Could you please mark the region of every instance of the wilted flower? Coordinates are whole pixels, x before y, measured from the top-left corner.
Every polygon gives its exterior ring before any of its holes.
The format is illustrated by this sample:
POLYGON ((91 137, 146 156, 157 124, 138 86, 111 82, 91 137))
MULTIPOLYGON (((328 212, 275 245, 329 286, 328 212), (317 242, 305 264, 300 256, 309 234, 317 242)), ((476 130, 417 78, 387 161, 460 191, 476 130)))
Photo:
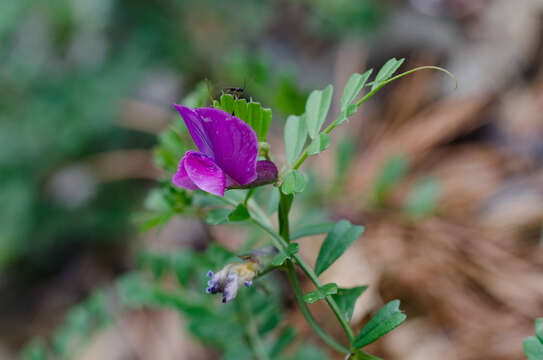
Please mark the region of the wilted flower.
POLYGON ((210 278, 206 291, 211 294, 222 293, 224 303, 228 302, 236 297, 239 288, 243 283, 246 287, 250 287, 255 276, 263 269, 270 264, 272 259, 278 252, 276 248, 272 246, 254 250, 244 255, 239 256, 245 261, 227 264, 222 270, 214 274, 211 270, 207 274, 210 278))
POLYGON ((211 294, 222 293, 223 295, 223 303, 228 302, 235 298, 239 287, 243 284, 248 287, 252 285, 252 280, 257 274, 260 268, 260 264, 250 260, 243 263, 232 263, 227 265, 220 271, 214 274, 211 270, 207 274, 210 278, 206 291, 211 294))
POLYGON ((200 189, 216 195, 223 196, 225 189, 251 187, 272 182, 277 178, 277 168, 272 162, 267 160, 257 161, 258 155, 258 140, 255 131, 247 124, 238 118, 222 110, 211 108, 198 108, 193 110, 184 106, 174 104, 184 120, 188 130, 196 145, 200 151, 187 151, 184 157, 180 160, 177 172, 172 176, 172 181, 175 185, 190 190, 200 189))

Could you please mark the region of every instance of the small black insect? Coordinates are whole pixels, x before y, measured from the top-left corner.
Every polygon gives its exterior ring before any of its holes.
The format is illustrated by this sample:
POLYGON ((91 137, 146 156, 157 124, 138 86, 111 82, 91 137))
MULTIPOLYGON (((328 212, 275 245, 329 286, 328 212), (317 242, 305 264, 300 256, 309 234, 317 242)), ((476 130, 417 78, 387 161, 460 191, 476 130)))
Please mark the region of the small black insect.
POLYGON ((222 89, 222 93, 229 94, 233 95, 235 99, 237 99, 242 98, 244 93, 245 89, 241 87, 227 87, 222 89))

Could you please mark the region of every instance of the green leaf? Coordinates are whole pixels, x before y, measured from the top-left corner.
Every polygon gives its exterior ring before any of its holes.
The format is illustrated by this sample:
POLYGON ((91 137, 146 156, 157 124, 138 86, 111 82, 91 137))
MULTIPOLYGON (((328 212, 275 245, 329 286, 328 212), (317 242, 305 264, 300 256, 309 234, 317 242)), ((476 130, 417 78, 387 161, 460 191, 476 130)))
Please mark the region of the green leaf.
POLYGON ((222 109, 227 112, 231 114, 234 112, 234 97, 230 94, 222 94, 220 98, 221 106, 222 109))
POLYGON ((307 137, 307 129, 305 121, 304 116, 300 116, 290 115, 287 119, 284 129, 284 135, 286 151, 287 160, 290 165, 294 164, 298 157, 302 151, 307 137))
POLYGON ((292 232, 291 237, 291 241, 304 237, 309 236, 331 232, 337 223, 331 222, 327 222, 325 223, 313 224, 302 227, 292 232))
POLYGON ((296 243, 290 243, 287 248, 286 251, 282 251, 273 258, 271 264, 274 266, 282 266, 285 261, 299 251, 299 245, 296 243))
POLYGON ((419 218, 429 215, 436 209, 440 195, 440 187, 438 182, 436 179, 429 177, 425 177, 418 182, 409 192, 404 210, 410 217, 419 218))
POLYGON ((259 142, 265 142, 272 118, 272 114, 271 109, 262 107, 260 103, 252 101, 248 103, 245 99, 235 99, 233 95, 225 93, 221 95, 220 102, 213 100, 213 107, 223 110, 234 115, 242 120, 252 127, 255 132, 256 132, 259 142))
POLYGON ((265 142, 269 128, 271 124, 272 117, 272 113, 271 109, 267 108, 262 108, 261 122, 260 124, 258 132, 257 130, 258 140, 261 142, 265 142))
POLYGON ((290 194, 303 192, 307 183, 307 180, 304 174, 296 170, 292 169, 288 170, 284 178, 281 188, 282 193, 286 195, 290 195, 290 194))
POLYGON ((364 352, 360 350, 357 350, 352 356, 347 359, 350 360, 384 360, 380 358, 370 354, 364 352))
POLYGON ((224 208, 217 208, 209 211, 206 218, 206 222, 211 225, 215 225, 222 224, 226 223, 228 221, 228 217, 231 212, 231 210, 224 208))
POLYGON ((379 87, 381 83, 389 79, 398 69, 403 63, 405 59, 398 59, 392 58, 387 61, 379 71, 375 79, 372 84, 371 91, 379 87))
POLYGON ((319 136, 314 139, 313 140, 307 149, 308 153, 308 155, 315 155, 320 153, 326 149, 329 145, 330 143, 330 139, 329 135, 325 133, 320 133, 319 136))
POLYGON ((373 70, 370 69, 363 74, 356 73, 352 75, 347 82, 344 89, 341 99, 341 104, 340 109, 343 113, 347 108, 357 97, 367 81, 373 70))
POLYGON ((250 215, 246 206, 242 204, 239 204, 228 216, 228 220, 233 222, 240 221, 248 220, 250 217, 250 215))
POLYGON ((248 116, 248 110, 247 101, 244 99, 236 99, 234 102, 234 115, 240 119, 246 122, 247 122, 248 116))
POLYGON ((338 290, 337 285, 334 283, 330 283, 322 286, 315 290, 304 295, 303 298, 306 303, 310 303, 310 304, 315 302, 326 297, 326 296, 336 294, 338 290))
POLYGON ((288 259, 288 254, 284 252, 281 252, 275 256, 272 260, 271 264, 273 265, 271 266, 282 266, 284 262, 288 259))
POLYGON ((335 126, 339 125, 345 121, 350 117, 355 114, 358 109, 358 106, 355 104, 350 104, 352 105, 348 105, 346 109, 340 113, 340 114, 337 120, 337 125, 335 126))
POLYGON ((154 216, 146 220, 140 225, 139 230, 143 232, 145 232, 155 227, 167 224, 168 222, 174 214, 173 212, 168 212, 158 215, 159 216, 154 216))
POLYGON ((543 344, 543 318, 539 318, 535 320, 535 332, 537 337, 542 344, 543 344))
POLYGON ((324 123, 330 107, 332 97, 333 89, 332 85, 328 85, 324 90, 315 90, 310 94, 306 103, 306 123, 310 137, 313 139, 318 135, 321 128, 324 123))
POLYGON ((543 358, 543 343, 540 342, 536 336, 532 336, 525 339, 524 338, 523 345, 525 354, 528 360, 542 360, 543 358))
POLYGON ((258 103, 254 102, 250 102, 248 105, 248 117, 246 121, 255 131, 258 135, 258 127, 260 123, 261 117, 261 105, 258 103))
POLYGON ((356 348, 361 348, 375 341, 382 336, 395 328, 405 321, 406 315, 399 310, 400 300, 393 300, 380 309, 378 313, 369 321, 355 339, 352 345, 356 348))
POLYGON ((341 312, 347 321, 350 322, 353 312, 356 301, 361 294, 367 289, 367 286, 357 286, 359 287, 347 288, 339 288, 337 294, 332 296, 336 302, 341 312))
POLYGON ((328 235, 322 245, 316 262, 315 271, 318 276, 323 272, 338 259, 351 244, 361 235, 364 230, 364 226, 358 226, 352 225, 348 220, 340 220, 334 227, 332 231, 328 233, 328 235))
POLYGON ((268 198, 268 202, 266 208, 266 212, 269 216, 270 215, 277 211, 279 203, 280 194, 281 193, 274 188, 273 188, 268 198))

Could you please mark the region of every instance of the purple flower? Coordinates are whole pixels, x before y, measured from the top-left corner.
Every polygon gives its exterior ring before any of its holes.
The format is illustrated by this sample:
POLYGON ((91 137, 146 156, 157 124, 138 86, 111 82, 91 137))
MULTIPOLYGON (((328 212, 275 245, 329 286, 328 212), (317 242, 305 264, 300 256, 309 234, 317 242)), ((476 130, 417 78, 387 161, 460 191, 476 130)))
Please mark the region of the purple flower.
POLYGON ((277 178, 277 169, 271 161, 257 161, 258 155, 258 140, 255 131, 247 124, 238 118, 222 110, 211 108, 198 108, 194 110, 184 106, 173 104, 181 115, 193 140, 200 151, 187 151, 184 157, 180 160, 177 171, 172 178, 172 182, 177 186, 190 190, 200 189, 219 196, 224 196, 225 189, 232 188, 243 188, 256 186, 272 182, 277 178))

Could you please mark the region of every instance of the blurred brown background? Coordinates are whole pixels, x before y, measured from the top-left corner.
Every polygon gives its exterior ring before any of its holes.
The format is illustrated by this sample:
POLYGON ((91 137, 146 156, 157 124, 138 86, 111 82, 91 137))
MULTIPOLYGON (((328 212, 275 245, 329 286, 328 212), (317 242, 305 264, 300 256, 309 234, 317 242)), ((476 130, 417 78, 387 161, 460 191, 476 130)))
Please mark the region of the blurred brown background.
MULTIPOLYGON (((282 124, 287 114, 302 112, 307 91, 332 83, 336 91, 331 113, 335 113, 342 87, 352 73, 380 67, 389 57, 407 58, 400 71, 423 65, 444 66, 458 78, 458 87, 440 72, 421 71, 385 87, 349 121, 334 131, 331 148, 304 166, 315 175, 320 188, 329 190, 307 201, 309 205, 367 227, 364 235, 323 277, 323 282, 336 282, 344 287, 365 283, 371 288, 358 302, 353 318, 360 328, 375 306, 395 298, 401 299, 408 322, 367 349, 387 359, 523 359, 522 340, 533 333, 533 320, 543 312, 543 0, 482 0, 336 1, 327 0, 233 1, 58 0, 47 2, 20 0, 1 5, 0 18, 0 179, 2 204, 0 226, 0 359, 15 359, 21 346, 34 336, 48 336, 69 308, 135 265, 131 257, 138 247, 202 246, 208 234, 190 220, 177 219, 161 233, 138 234, 132 215, 141 208, 144 196, 161 176, 151 162, 156 136, 175 116, 170 104, 184 97, 200 79, 210 78, 216 87, 245 85, 248 93, 275 111, 270 140, 275 157, 283 162, 282 124), (340 187, 334 187, 339 147, 351 143, 350 157, 340 187), (400 173, 384 197, 374 188, 387 169, 394 172, 394 160, 400 173), (416 193, 429 203, 416 203, 416 193)), ((169 312, 141 311, 123 315, 115 328, 104 332, 90 344, 82 359, 201 359, 217 357, 183 333, 177 317, 169 312)), ((211 233, 229 248, 239 247, 239 232, 220 226, 211 233)), ((302 255, 314 263, 322 238, 302 242, 302 255)), ((315 338, 294 305, 288 315, 305 336, 315 338)), ((312 308, 323 324, 333 324, 333 317, 316 305, 312 308)), ((341 330, 330 325, 330 330, 341 336, 341 330)))

